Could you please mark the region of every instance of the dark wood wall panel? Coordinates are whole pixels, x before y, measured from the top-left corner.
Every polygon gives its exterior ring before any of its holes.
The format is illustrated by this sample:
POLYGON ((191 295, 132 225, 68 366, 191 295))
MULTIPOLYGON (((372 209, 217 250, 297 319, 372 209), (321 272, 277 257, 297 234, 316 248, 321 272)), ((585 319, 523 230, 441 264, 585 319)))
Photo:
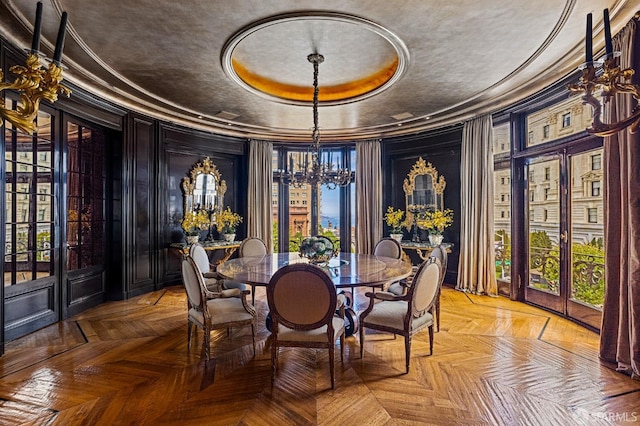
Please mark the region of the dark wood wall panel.
POLYGON ((58 320, 56 294, 53 281, 43 282, 40 286, 26 288, 19 285, 13 286, 5 290, 4 309, 5 314, 4 321, 4 329, 6 342, 15 338, 26 334, 58 320))
MULTIPOLYGON (((247 143, 245 139, 228 137, 179 128, 163 124, 160 129, 161 162, 160 173, 164 178, 161 183, 159 197, 159 217, 160 223, 159 246, 164 249, 164 256, 160 257, 161 267, 160 274, 164 283, 174 283, 180 281, 180 255, 168 248, 171 243, 184 241, 184 235, 181 228, 181 220, 183 216, 183 195, 181 187, 182 179, 186 177, 193 165, 207 157, 216 165, 227 185, 227 190, 224 200, 226 205, 246 218, 246 190, 247 180, 246 165, 247 143)), ((246 234, 243 222, 238 229, 238 239, 244 238, 246 234)))
POLYGON ((132 260, 129 265, 131 269, 131 285, 129 289, 130 295, 141 294, 155 289, 157 283, 154 274, 154 264, 157 260, 155 242, 156 222, 155 188, 157 187, 159 178, 155 172, 156 162, 155 150, 156 142, 154 121, 133 115, 131 122, 131 133, 132 143, 129 148, 132 153, 131 188, 132 192, 131 209, 133 223, 127 239, 131 245, 132 260))
POLYGON ((66 310, 67 316, 71 316, 104 302, 105 286, 104 271, 97 271, 94 273, 87 273, 80 275, 67 278, 67 293, 69 296, 70 302, 66 310))
MULTIPOLYGON (((455 284, 457 280, 457 272, 459 256, 460 232, 460 167, 462 132, 462 126, 455 126, 449 128, 419 135, 384 140, 382 153, 384 174, 383 175, 383 208, 390 206, 405 209, 405 196, 403 188, 403 183, 413 165, 421 157, 427 162, 431 163, 446 180, 446 188, 444 194, 444 207, 454 210, 454 223, 444 231, 445 241, 455 244, 449 256, 447 272, 445 283, 455 284)), ((421 262, 418 256, 410 251, 413 263, 421 262)))

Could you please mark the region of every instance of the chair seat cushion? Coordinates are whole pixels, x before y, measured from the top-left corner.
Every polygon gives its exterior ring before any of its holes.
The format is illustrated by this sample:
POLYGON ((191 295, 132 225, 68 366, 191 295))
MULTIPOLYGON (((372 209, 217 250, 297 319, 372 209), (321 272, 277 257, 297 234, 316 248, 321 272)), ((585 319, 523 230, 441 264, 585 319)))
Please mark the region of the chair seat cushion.
MULTIPOLYGON (((326 342, 327 329, 326 325, 316 329, 310 330, 294 330, 279 324, 278 331, 278 340, 302 342, 326 342)), ((334 342, 344 330, 345 324, 344 319, 335 316, 332 320, 334 331, 334 342)))
MULTIPOLYGON (((400 330, 404 330, 404 319, 407 313, 408 305, 408 301, 382 301, 375 304, 373 309, 364 319, 365 326, 369 324, 390 327, 400 330)), ((420 317, 413 319, 412 327, 415 331, 433 322, 433 316, 428 312, 420 317)))
MULTIPOLYGON (((240 298, 218 298, 208 300, 207 304, 212 320, 212 324, 213 326, 225 323, 241 321, 250 321, 254 318, 250 313, 245 310, 240 298)), ((194 309, 189 309, 189 317, 195 322, 200 325, 204 325, 204 318, 202 313, 197 311, 194 309)))

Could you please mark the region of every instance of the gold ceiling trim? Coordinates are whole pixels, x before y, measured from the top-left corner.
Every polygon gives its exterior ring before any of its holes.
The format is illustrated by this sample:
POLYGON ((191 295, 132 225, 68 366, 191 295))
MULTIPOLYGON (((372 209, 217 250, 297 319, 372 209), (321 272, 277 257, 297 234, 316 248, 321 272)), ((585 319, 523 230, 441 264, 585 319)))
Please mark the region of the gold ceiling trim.
MULTIPOLYGON (((397 71, 399 62, 397 57, 391 64, 376 72, 366 77, 360 79, 337 85, 329 86, 320 86, 319 97, 319 102, 326 102, 341 101, 365 95, 379 88, 389 81, 397 71)), ((288 84, 276 81, 260 75, 257 73, 250 71, 238 61, 236 59, 232 59, 233 68, 238 77, 248 85, 259 91, 282 99, 305 102, 311 102, 313 98, 313 88, 288 84)))
MULTIPOLYGON (((294 105, 306 105, 312 101, 312 90, 307 86, 301 86, 279 82, 264 76, 244 65, 234 56, 234 52, 244 39, 261 30, 279 24, 302 21, 328 21, 357 26, 379 36, 395 51, 395 56, 391 62, 361 78, 356 77, 346 83, 320 87, 319 101, 325 105, 339 105, 359 101, 375 95, 387 89, 401 79, 409 65, 410 57, 408 49, 403 41, 394 33, 374 22, 360 17, 337 12, 319 11, 302 11, 271 16, 253 23, 241 29, 226 42, 222 50, 221 63, 224 72, 233 81, 245 89, 259 96, 278 102, 294 105)), ((313 46, 319 44, 319 40, 309 39, 309 44, 313 46)), ((288 39, 281 42, 287 43, 288 39)))

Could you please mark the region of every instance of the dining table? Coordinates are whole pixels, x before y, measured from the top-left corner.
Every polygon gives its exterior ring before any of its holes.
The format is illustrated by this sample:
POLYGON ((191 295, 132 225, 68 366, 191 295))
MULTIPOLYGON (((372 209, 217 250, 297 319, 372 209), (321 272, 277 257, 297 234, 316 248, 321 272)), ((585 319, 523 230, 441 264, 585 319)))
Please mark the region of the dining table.
MULTIPOLYGON (((337 289, 353 289, 357 287, 363 287, 382 288, 385 284, 395 282, 407 277, 412 273, 412 265, 404 260, 368 254, 346 253, 341 252, 327 262, 318 264, 330 277, 337 289)), ((297 263, 310 263, 308 259, 295 252, 287 253, 277 253, 254 257, 241 257, 228 260, 217 266, 218 274, 228 279, 249 284, 252 289, 252 301, 255 302, 255 286, 266 286, 276 271, 286 265, 297 263)))
MULTIPOLYGON (((328 261, 316 264, 329 275, 338 292, 346 293, 347 299, 345 313, 345 338, 357 332, 358 322, 355 310, 355 287, 383 288, 387 284, 401 280, 412 274, 412 264, 404 260, 367 254, 345 253, 341 252, 328 261)), ((276 253, 253 257, 241 257, 228 260, 217 266, 217 272, 221 277, 235 281, 246 283, 251 286, 252 302, 255 305, 255 287, 260 286, 267 286, 275 272, 286 265, 298 263, 310 263, 309 259, 302 256, 298 253, 289 252, 287 253, 276 253)), ((267 327, 270 331, 270 315, 266 315, 267 327)))

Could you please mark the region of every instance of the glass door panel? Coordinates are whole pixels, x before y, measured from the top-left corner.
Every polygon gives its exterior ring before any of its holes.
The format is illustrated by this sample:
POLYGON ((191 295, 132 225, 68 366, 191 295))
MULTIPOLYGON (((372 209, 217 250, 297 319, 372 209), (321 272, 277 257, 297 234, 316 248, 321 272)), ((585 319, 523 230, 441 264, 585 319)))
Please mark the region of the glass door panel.
POLYGON ((604 299, 604 245, 603 188, 602 149, 577 154, 570 158, 571 170, 571 212, 570 221, 571 247, 570 284, 569 299, 567 309, 570 316, 595 327, 599 329, 601 320, 601 311, 604 299))
POLYGON ((528 217, 526 224, 528 240, 527 251, 527 265, 528 277, 525 297, 530 301, 560 312, 564 311, 564 304, 561 298, 560 274, 561 260, 561 243, 566 235, 561 231, 560 158, 555 158, 546 157, 530 161, 527 167, 527 205, 528 217))

